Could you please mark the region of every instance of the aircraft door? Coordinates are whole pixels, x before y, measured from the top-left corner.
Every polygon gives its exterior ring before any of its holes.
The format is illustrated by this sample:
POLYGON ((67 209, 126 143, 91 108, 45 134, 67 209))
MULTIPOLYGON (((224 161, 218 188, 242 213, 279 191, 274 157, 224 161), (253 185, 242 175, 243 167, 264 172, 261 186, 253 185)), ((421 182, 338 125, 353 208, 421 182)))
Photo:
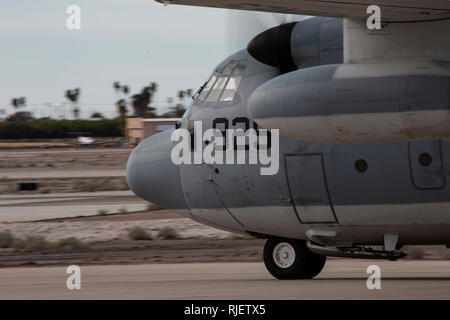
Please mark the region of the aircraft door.
POLYGON ((295 210, 302 223, 335 223, 337 222, 329 194, 323 162, 323 154, 306 154, 304 155, 289 155, 285 156, 288 183, 295 210))
POLYGON ((408 144, 411 175, 412 182, 415 188, 420 189, 440 189, 444 188, 446 184, 442 161, 441 150, 441 140, 436 140, 434 141, 423 141, 409 142, 408 144))

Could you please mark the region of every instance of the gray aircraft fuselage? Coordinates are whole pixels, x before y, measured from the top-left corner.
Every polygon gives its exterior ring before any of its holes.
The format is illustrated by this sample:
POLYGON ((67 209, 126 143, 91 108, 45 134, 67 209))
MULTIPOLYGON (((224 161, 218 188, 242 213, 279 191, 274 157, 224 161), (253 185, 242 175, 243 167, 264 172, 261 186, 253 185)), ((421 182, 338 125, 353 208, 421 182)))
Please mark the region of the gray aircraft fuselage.
MULTIPOLYGON (((144 199, 180 213, 199 222, 230 231, 261 236, 277 236, 287 238, 311 240, 315 234, 330 234, 322 238, 323 244, 335 246, 358 245, 382 245, 386 234, 399 234, 398 244, 450 244, 450 189, 446 180, 450 173, 450 143, 442 140, 378 143, 347 143, 337 144, 305 142, 280 136, 279 169, 276 175, 260 175, 260 164, 188 164, 174 165, 171 160, 171 151, 175 143, 170 140, 172 130, 167 130, 148 138, 137 146, 130 157, 127 167, 128 183, 135 194, 144 199)), ((199 101, 198 94, 179 123, 180 128, 190 128, 195 120, 202 121, 203 129, 250 128, 256 126, 248 111, 247 102, 254 91, 263 84, 280 75, 280 70, 257 61, 245 49, 222 61, 214 72, 214 76, 228 76, 234 71, 226 69, 230 62, 241 64, 241 79, 234 99, 230 101, 199 101)), ((281 103, 267 94, 267 104, 281 103)))

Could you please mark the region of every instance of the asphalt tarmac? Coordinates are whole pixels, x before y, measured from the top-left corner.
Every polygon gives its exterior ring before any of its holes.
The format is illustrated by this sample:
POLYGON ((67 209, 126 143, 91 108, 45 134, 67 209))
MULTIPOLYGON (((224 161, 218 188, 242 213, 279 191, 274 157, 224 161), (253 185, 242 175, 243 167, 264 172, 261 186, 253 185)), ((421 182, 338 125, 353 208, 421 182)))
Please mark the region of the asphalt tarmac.
POLYGON ((294 280, 282 281, 272 278, 262 263, 193 263, 125 265, 81 266, 81 289, 70 290, 66 288, 66 267, 28 267, 0 269, 0 299, 450 299, 450 261, 398 261, 394 262, 375 260, 329 260, 321 274, 313 280, 294 280), (367 268, 371 265, 378 265, 381 270, 381 288, 369 290, 367 286, 367 268))

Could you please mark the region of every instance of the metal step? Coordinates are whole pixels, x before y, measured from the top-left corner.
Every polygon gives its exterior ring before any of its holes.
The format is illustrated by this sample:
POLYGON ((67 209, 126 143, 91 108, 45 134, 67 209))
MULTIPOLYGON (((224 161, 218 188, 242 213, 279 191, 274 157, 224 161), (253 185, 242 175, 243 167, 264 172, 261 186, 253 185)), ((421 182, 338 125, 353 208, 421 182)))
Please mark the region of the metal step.
POLYGON ((326 247, 314 244, 308 241, 307 246, 311 251, 317 254, 329 256, 340 257, 354 258, 371 259, 384 259, 392 261, 405 257, 406 253, 399 251, 395 251, 377 250, 360 246, 346 247, 326 247))

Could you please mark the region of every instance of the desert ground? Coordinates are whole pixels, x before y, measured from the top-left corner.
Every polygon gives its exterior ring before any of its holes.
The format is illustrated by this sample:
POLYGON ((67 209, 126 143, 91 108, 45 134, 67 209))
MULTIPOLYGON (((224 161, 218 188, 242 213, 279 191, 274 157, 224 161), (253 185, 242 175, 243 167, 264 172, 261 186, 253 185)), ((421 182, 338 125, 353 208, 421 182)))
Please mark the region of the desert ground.
POLYGON ((25 266, 46 266, 75 264, 82 265, 109 264, 166 263, 179 262, 260 261, 261 253, 264 241, 247 236, 237 235, 215 229, 195 222, 167 210, 155 210, 135 213, 123 213, 102 215, 87 217, 56 219, 40 221, 7 223, 0 223, 0 234, 11 234, 13 238, 9 245, 5 248, 0 249, 0 267, 25 266), (131 232, 138 230, 137 235, 131 232))

